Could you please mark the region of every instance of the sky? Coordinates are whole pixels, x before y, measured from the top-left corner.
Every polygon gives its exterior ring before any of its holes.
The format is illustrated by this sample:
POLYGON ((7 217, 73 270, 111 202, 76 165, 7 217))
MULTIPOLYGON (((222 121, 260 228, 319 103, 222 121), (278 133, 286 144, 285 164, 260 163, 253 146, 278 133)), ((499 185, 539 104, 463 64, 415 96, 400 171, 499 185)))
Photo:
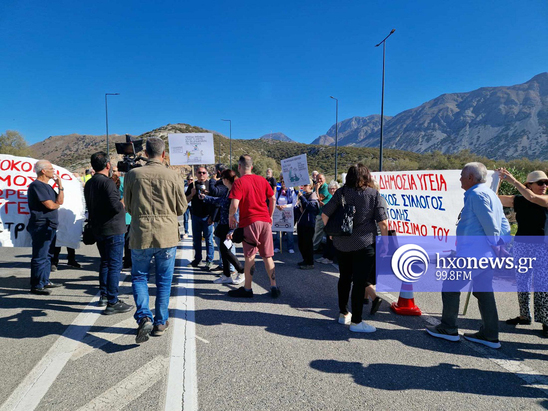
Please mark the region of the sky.
POLYGON ((339 98, 339 120, 381 113, 382 47, 374 47, 393 29, 397 30, 386 42, 386 73, 384 114, 392 116, 446 93, 471 91, 484 86, 508 86, 525 82, 548 69, 548 2, 544 0, 509 1, 333 0, 220 1, 64 0, 1 0, 0 5, 0 132, 18 130, 31 145, 53 135, 76 134, 105 135, 105 93, 121 93, 108 98, 109 133, 138 135, 170 123, 186 123, 229 135, 228 119, 232 120, 232 138, 253 139, 272 132, 282 132, 294 140, 308 144, 335 124, 335 101, 328 96, 339 98))

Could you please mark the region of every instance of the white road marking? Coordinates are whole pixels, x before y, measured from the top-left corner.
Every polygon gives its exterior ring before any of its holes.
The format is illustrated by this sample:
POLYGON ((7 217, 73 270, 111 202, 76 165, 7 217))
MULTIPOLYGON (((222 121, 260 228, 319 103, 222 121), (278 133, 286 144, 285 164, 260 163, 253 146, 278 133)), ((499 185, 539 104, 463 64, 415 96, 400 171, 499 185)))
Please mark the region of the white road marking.
POLYGON ((106 327, 103 331, 99 332, 88 333, 81 342, 79 347, 73 354, 71 358, 73 361, 93 352, 94 350, 114 341, 119 338, 130 333, 134 333, 136 328, 136 321, 131 317, 110 327, 106 327), (109 331, 117 328, 125 328, 128 330, 121 333, 114 333, 109 331))
MULTIPOLYGON (((176 271, 178 278, 176 286, 175 304, 177 315, 172 317, 173 321, 172 344, 169 365, 165 407, 165 411, 198 410, 197 372, 196 363, 195 318, 195 306, 193 284, 193 270, 177 266, 176 271)), ((191 256, 192 248, 177 249, 177 261, 181 262, 191 256)))
POLYGON ((74 321, 56 341, 44 356, 19 385, 1 407, 0 411, 30 411, 36 408, 55 380, 73 354, 88 331, 95 323, 103 311, 96 306, 96 301, 99 296, 99 292, 92 301, 76 318, 74 321))
POLYGON ((129 404, 133 401, 138 398, 161 379, 164 371, 168 364, 169 360, 161 356, 157 356, 117 384, 79 409, 77 411, 115 411, 124 409, 129 404))

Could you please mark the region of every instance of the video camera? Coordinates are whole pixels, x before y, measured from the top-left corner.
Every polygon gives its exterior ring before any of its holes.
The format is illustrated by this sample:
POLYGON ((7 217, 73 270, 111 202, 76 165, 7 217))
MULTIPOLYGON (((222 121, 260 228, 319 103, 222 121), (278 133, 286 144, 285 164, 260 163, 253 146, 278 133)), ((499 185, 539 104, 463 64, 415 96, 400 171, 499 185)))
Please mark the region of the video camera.
POLYGON ((143 166, 139 163, 136 163, 141 160, 146 161, 146 159, 140 156, 137 156, 137 153, 143 150, 143 139, 136 139, 132 137, 128 134, 126 134, 126 143, 115 143, 117 153, 123 156, 123 160, 118 162, 117 167, 120 172, 127 172, 134 168, 143 166))

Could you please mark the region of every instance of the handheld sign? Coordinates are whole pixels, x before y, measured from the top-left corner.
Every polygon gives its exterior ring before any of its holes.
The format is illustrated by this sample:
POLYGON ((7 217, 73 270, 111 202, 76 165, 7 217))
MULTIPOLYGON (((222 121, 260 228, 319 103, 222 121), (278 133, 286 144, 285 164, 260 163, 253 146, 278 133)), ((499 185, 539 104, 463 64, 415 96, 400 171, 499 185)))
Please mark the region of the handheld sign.
POLYGON ((215 164, 214 146, 213 133, 177 133, 175 134, 168 134, 170 161, 171 165, 192 165, 215 164))
MULTIPOLYGON (((36 179, 36 174, 34 170, 34 165, 38 160, 32 158, 7 155, 0 154, 0 247, 31 247, 31 237, 26 229, 30 215, 27 196, 27 189, 30 183, 36 179)), ((58 209, 59 215, 59 225, 57 231, 56 247, 65 246, 73 248, 79 248, 83 224, 85 217, 85 209, 82 182, 67 170, 61 167, 53 165, 55 172, 63 181, 65 195, 64 204, 58 209)), ((57 193, 57 186, 52 179, 50 183, 57 193)))
POLYGON ((294 232, 294 211, 293 207, 288 207, 280 210, 276 207, 274 211, 273 218, 272 231, 290 232, 294 232))
POLYGON ((308 171, 307 158, 305 153, 301 155, 297 156, 282 160, 281 159, 281 164, 283 176, 285 182, 288 187, 293 187, 310 184, 310 177, 308 171))

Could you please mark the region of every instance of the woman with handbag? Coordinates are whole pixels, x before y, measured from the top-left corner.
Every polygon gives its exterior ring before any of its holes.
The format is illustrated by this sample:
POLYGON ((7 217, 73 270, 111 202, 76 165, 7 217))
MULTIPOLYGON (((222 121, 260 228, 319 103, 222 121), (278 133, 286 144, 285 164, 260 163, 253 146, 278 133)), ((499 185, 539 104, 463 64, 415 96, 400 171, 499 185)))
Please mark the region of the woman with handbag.
MULTIPOLYGON (((369 169, 361 163, 349 167, 345 186, 337 190, 329 203, 324 206, 322 218, 326 227, 326 234, 333 236, 333 243, 337 253, 340 275, 338 286, 339 309, 340 313, 338 322, 342 324, 350 324, 350 331, 357 332, 373 332, 377 329, 362 320, 363 302, 367 284, 373 284, 375 273, 373 269, 375 258, 375 251, 374 244, 377 232, 377 224, 384 238, 378 251, 381 256, 387 252, 388 230, 386 209, 382 202, 378 191, 370 187, 371 177, 369 169), (328 223, 331 217, 334 221, 342 221, 342 225, 338 230, 334 229, 328 223), (349 294, 352 289, 351 301, 352 313, 348 311, 349 294), (342 213, 344 218, 339 218, 342 213)), ((380 301, 374 292, 374 288, 370 286, 368 290, 369 295, 374 299, 374 303, 380 305, 380 301)))

